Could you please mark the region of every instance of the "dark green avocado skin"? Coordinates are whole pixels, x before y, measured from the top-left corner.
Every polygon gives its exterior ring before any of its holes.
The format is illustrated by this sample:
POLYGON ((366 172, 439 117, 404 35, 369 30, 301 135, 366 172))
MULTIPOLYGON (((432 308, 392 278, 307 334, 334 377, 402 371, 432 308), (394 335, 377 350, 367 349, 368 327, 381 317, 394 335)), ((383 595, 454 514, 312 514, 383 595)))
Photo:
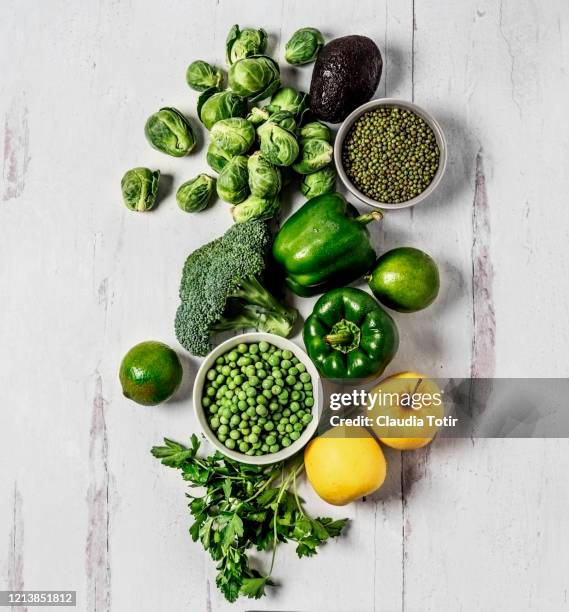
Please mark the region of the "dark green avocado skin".
POLYGON ((350 35, 335 39, 324 46, 317 59, 313 71, 310 92, 310 106, 313 113, 317 118, 330 123, 340 123, 357 107, 371 99, 377 89, 381 77, 383 62, 379 48, 370 38, 359 35, 350 35))

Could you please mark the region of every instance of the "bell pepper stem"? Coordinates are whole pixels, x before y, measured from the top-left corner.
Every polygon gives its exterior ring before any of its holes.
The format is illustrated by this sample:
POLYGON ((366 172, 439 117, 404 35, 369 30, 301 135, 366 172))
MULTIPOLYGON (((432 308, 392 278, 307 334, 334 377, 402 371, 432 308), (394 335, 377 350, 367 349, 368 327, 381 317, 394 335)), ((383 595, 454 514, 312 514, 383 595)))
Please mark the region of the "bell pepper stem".
POLYGON ((351 332, 346 330, 347 331, 343 331, 327 335, 324 340, 329 344, 333 346, 340 345, 348 345, 352 343, 355 335, 351 332))
POLYGON ((378 221, 382 219, 384 215, 381 210, 377 210, 367 214, 362 215, 356 218, 355 217, 355 221, 364 225, 365 225, 373 221, 378 221))

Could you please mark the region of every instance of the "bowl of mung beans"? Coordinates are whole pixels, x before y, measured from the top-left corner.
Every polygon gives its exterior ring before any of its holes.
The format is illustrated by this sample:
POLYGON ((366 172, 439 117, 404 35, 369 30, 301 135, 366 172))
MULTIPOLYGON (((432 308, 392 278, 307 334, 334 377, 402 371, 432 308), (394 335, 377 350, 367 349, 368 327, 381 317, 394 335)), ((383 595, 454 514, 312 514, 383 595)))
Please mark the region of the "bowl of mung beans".
POLYGON ((446 167, 447 149, 443 132, 439 124, 432 115, 414 103, 391 98, 385 98, 371 101, 359 107, 348 116, 340 127, 335 143, 334 159, 339 177, 350 192, 363 202, 374 208, 395 209, 410 207, 426 200, 440 183, 446 167))
POLYGON ((265 465, 285 460, 301 450, 313 436, 317 428, 322 409, 323 394, 321 380, 316 369, 307 355, 293 342, 276 335, 259 332, 251 332, 232 337, 215 348, 205 359, 196 376, 193 392, 194 411, 205 436, 215 448, 230 458, 247 464, 265 465))

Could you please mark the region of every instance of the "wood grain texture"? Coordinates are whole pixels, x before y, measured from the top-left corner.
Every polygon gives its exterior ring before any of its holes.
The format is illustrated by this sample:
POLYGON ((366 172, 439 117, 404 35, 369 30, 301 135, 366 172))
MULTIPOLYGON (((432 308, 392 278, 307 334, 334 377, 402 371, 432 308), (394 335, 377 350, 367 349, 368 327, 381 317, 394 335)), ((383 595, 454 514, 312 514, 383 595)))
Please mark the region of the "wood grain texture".
MULTIPOLYGON (((353 33, 367 34, 378 42, 384 57, 384 71, 377 95, 411 99, 432 111, 442 124, 449 144, 449 167, 439 191, 419 209, 392 212, 371 232, 379 251, 406 244, 427 250, 441 264, 442 292, 434 306, 414 315, 396 314, 402 346, 388 373, 410 368, 441 376, 567 376, 569 294, 566 246, 569 236, 566 109, 569 9, 566 2, 381 0, 295 0, 206 0, 153 2, 5 0, 0 7, 0 165, 2 169, 0 189, 0 382, 4 405, 0 411, 1 495, 0 588, 76 589, 79 609, 88 612, 178 610, 221 612, 228 610, 297 610, 305 612, 381 612, 425 610, 568 610, 568 493, 569 445, 568 440, 439 440, 428 449, 403 456, 388 450, 389 476, 384 488, 366 500, 340 509, 325 506, 304 484, 302 492, 314 512, 353 519, 347 536, 326 546, 316 558, 298 561, 290 547, 278 551, 276 578, 281 584, 266 600, 227 605, 216 590, 214 564, 188 536, 189 521, 180 476, 161 467, 147 451, 165 435, 183 440, 197 429, 189 399, 198 360, 183 357, 187 382, 170 404, 149 410, 122 399, 116 373, 124 351, 141 339, 158 339, 177 347, 173 329, 180 269, 188 253, 230 226, 228 207, 221 201, 197 216, 180 213, 172 195, 179 183, 206 169, 203 136, 195 116, 196 95, 184 83, 185 66, 197 57, 223 64, 225 35, 233 23, 265 27, 271 36, 270 52, 281 59, 284 42, 298 27, 317 25, 327 38, 353 33), (175 106, 191 117, 199 133, 198 153, 183 160, 165 157, 145 144, 142 127, 148 115, 165 104, 175 106), (126 168, 143 165, 163 171, 159 206, 149 214, 131 214, 120 202, 119 181, 126 168)), ((307 90, 311 69, 283 65, 283 81, 307 90)), ((285 216, 303 203, 298 193, 284 201, 285 216)), ((311 311, 314 299, 297 303, 304 317, 311 311)))

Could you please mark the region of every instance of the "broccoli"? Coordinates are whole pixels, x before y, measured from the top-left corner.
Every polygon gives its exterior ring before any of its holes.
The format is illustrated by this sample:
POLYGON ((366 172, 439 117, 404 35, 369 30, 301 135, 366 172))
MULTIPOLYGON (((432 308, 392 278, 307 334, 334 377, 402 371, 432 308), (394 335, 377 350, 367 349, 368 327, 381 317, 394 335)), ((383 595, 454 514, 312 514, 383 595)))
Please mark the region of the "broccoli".
POLYGON ((286 337, 290 334, 298 313, 295 309, 284 306, 263 286, 262 279, 271 243, 271 233, 267 221, 256 220, 234 225, 221 237, 203 246, 190 254, 184 265, 180 288, 181 303, 176 314, 175 329, 178 340, 192 355, 203 356, 211 349, 211 337, 221 331, 252 328, 286 337))

